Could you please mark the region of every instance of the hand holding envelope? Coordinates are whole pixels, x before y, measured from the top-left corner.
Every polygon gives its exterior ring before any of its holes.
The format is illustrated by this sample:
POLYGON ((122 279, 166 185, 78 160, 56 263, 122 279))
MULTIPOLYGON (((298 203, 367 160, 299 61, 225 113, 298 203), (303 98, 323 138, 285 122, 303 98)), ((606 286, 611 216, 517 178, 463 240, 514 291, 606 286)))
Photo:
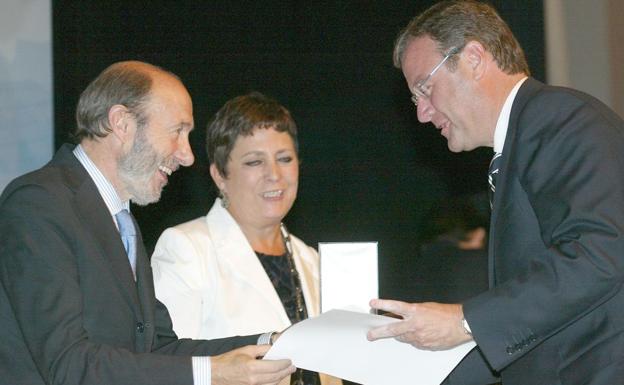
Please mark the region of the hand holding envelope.
POLYGON ((391 300, 374 299, 369 303, 373 309, 386 311, 401 316, 403 320, 393 323, 389 323, 368 331, 367 338, 372 341, 382 338, 395 338, 399 341, 410 344, 417 348, 431 350, 439 350, 448 349, 472 340, 472 336, 465 331, 462 325, 463 313, 461 304, 445 304, 429 302, 425 303, 408 303, 391 300))
POLYGON ((341 378, 367 385, 379 385, 413 383, 417 379, 419 385, 438 385, 475 345, 472 341, 444 351, 435 351, 421 350, 391 338, 374 341, 367 340, 367 334, 369 330, 400 322, 398 319, 379 315, 339 310, 332 310, 317 317, 307 319, 290 327, 283 332, 265 356, 264 359, 290 359, 297 367, 329 374, 341 378))
POLYGON ((367 385, 409 384, 416 383, 420 385, 439 385, 450 372, 475 345, 466 333, 449 327, 453 325, 460 327, 462 318, 461 305, 423 304, 409 304, 397 301, 374 300, 370 303, 373 308, 387 311, 400 315, 403 319, 366 313, 369 299, 378 295, 377 276, 377 242, 360 243, 319 243, 321 259, 321 294, 323 315, 307 319, 291 326, 282 332, 264 358, 269 359, 290 359, 295 366, 367 385), (446 335, 432 332, 441 319, 451 332, 446 335), (442 339, 443 343, 437 345, 430 338, 442 339), (361 309, 357 312, 344 310, 344 307, 361 309), (455 348, 447 350, 439 350, 447 346, 455 348), (429 350, 419 349, 426 346, 429 350))

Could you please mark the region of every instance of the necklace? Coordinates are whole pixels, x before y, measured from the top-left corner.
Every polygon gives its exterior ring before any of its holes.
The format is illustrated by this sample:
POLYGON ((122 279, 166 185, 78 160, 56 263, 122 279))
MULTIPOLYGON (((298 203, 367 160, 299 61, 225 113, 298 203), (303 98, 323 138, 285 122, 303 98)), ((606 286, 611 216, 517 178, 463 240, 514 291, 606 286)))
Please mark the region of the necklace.
POLYGON ((286 251, 286 256, 290 272, 291 283, 295 290, 296 311, 295 316, 296 321, 300 321, 306 318, 304 303, 302 292, 302 287, 299 275, 294 262, 293 255, 293 250, 289 233, 284 224, 280 224, 280 228, 285 245, 286 251))
MULTIPOLYGON (((306 318, 307 314, 304 305, 301 282, 300 277, 295 265, 293 257, 293 250, 289 233, 283 222, 280 226, 281 233, 283 238, 286 250, 286 256, 290 272, 291 283, 294 288, 295 292, 296 309, 295 310, 295 321, 298 322, 306 318)), ((305 385, 303 379, 303 370, 298 368, 293 376, 294 378, 291 385, 305 385)))

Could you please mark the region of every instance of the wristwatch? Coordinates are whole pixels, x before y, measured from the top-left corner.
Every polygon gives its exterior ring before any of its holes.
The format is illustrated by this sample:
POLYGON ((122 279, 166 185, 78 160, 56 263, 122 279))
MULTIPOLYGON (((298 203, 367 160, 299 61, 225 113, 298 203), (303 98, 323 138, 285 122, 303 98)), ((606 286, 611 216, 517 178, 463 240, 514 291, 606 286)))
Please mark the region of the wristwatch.
POLYGON ((463 328, 465 333, 472 336, 472 333, 469 325, 465 318, 462 318, 461 320, 461 324, 463 328))
POLYGON ((272 346, 278 335, 278 332, 272 331, 269 335, 269 345, 271 345, 272 346))

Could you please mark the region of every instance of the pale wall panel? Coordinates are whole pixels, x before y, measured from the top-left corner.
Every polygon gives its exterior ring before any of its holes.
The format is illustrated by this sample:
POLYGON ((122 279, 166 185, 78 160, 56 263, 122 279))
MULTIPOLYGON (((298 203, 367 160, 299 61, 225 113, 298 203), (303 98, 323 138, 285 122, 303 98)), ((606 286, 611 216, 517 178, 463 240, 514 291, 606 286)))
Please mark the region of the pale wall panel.
POLYGON ((569 86, 592 94, 616 110, 620 115, 624 116, 623 96, 624 92, 622 69, 624 65, 624 56, 622 52, 622 42, 624 38, 624 29, 620 20, 624 12, 624 3, 620 0, 544 0, 546 55, 546 71, 548 84, 569 86))
POLYGON ((49 0, 2 0, 1 9, 11 12, 0 11, 0 165, 0 190, 4 189, 7 183, 16 176, 39 167, 50 159, 53 149, 52 59, 51 36, 51 5, 49 0))

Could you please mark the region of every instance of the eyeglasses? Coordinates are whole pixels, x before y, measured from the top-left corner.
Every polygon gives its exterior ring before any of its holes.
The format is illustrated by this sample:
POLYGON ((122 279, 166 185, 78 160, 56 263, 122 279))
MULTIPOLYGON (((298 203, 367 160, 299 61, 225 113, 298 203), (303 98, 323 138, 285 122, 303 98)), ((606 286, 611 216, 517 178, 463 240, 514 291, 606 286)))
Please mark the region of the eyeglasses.
POLYGON ((445 56, 432 70, 425 79, 422 80, 417 83, 412 91, 412 95, 411 99, 415 106, 417 106, 420 99, 424 97, 428 99, 431 95, 432 90, 430 85, 427 85, 427 83, 442 65, 453 55, 459 52, 459 47, 454 47, 449 50, 445 56))

